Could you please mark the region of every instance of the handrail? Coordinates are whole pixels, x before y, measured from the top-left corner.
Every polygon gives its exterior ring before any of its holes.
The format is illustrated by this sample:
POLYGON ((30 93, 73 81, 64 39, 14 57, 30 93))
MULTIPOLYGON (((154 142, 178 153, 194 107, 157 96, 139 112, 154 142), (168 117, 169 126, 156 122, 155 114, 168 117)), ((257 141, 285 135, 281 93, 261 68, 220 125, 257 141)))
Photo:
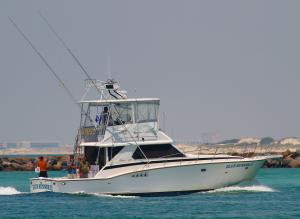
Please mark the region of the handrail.
POLYGON ((214 154, 213 158, 214 160, 216 155, 218 148, 217 146, 214 154))

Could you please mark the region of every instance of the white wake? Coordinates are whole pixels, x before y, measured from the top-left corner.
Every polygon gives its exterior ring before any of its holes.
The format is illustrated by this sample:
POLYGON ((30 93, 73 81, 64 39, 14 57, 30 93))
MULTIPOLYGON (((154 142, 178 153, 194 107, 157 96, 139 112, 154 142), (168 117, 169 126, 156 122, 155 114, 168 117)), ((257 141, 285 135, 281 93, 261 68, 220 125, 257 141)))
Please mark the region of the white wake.
POLYGON ((17 190, 13 187, 1 187, 0 185, 0 195, 14 195, 21 194, 21 192, 17 190))
POLYGON ((137 198, 140 196, 135 196, 119 195, 112 195, 108 194, 96 193, 89 193, 82 191, 78 191, 80 192, 75 192, 71 194, 80 195, 88 195, 100 197, 116 198, 123 198, 127 199, 132 198, 137 198))
POLYGON ((231 186, 217 189, 206 192, 209 193, 216 193, 233 192, 277 192, 277 191, 267 186, 261 185, 252 185, 250 186, 231 186))
POLYGON ((126 199, 137 198, 140 196, 135 196, 121 195, 114 195, 106 194, 96 193, 92 193, 90 194, 96 196, 101 197, 116 198, 124 198, 126 199))

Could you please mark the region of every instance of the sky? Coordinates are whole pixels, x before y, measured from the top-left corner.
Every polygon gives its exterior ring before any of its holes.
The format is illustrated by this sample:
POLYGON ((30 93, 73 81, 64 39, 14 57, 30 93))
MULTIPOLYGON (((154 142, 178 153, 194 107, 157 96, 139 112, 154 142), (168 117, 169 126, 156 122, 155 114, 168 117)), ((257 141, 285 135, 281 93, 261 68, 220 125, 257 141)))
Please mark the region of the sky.
POLYGON ((160 112, 165 114, 165 128, 167 133, 178 141, 201 141, 207 139, 214 141, 243 137, 259 137, 270 136, 277 139, 289 136, 300 136, 300 103, 299 99, 300 65, 299 59, 300 51, 299 1, 255 0, 251 1, 229 0, 202 0, 84 0, 0 0, 0 25, 1 29, 0 48, 0 142, 17 141, 56 141, 66 144, 73 144, 79 122, 80 112, 43 63, 9 22, 8 16, 12 17, 43 55, 79 101, 84 91, 84 75, 74 61, 38 15, 38 10, 44 15, 76 55, 94 79, 105 80, 109 77, 109 68, 112 75, 129 94, 144 97, 159 97, 161 101, 160 112))

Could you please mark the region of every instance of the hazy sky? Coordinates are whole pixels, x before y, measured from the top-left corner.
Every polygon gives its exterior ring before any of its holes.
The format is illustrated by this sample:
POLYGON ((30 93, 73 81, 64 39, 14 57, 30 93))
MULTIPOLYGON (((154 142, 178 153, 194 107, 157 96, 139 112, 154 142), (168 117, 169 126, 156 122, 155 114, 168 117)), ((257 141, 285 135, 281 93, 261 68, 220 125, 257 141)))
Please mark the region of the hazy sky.
POLYGON ((299 99, 300 65, 300 25, 300 1, 242 1, 158 0, 144 1, 110 0, 104 1, 78 0, 0 0, 0 25, 1 29, 0 52, 0 99, 1 103, 0 126, 0 141, 41 140, 52 140, 72 144, 79 124, 79 111, 55 80, 46 67, 9 22, 8 16, 12 17, 24 31, 42 53, 79 100, 83 93, 85 77, 76 64, 38 15, 39 10, 46 16, 94 78, 106 80, 108 76, 107 57, 111 56, 111 69, 114 78, 118 80, 122 88, 128 90, 131 95, 136 88, 138 97, 161 97, 161 112, 166 112, 166 131, 178 140, 201 140, 203 133, 217 133, 219 139, 250 136, 256 137, 271 136, 275 138, 290 136, 300 136, 300 103, 299 99))

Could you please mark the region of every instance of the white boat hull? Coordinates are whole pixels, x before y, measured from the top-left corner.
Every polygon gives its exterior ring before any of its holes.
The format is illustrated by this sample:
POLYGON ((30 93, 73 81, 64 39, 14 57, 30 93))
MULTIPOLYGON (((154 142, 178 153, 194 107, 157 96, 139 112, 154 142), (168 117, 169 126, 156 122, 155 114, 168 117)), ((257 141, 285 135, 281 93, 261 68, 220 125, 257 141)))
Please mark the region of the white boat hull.
POLYGON ((30 188, 31 192, 44 192, 46 191, 68 193, 76 193, 80 192, 119 195, 143 195, 161 193, 168 193, 172 192, 181 193, 210 190, 236 184, 253 179, 259 169, 264 163, 265 159, 261 157, 259 158, 247 158, 240 160, 202 162, 198 161, 176 164, 160 166, 144 166, 136 167, 134 171, 127 172, 123 170, 121 174, 110 177, 103 178, 99 177, 80 179, 52 178, 37 178, 31 179, 30 188))

